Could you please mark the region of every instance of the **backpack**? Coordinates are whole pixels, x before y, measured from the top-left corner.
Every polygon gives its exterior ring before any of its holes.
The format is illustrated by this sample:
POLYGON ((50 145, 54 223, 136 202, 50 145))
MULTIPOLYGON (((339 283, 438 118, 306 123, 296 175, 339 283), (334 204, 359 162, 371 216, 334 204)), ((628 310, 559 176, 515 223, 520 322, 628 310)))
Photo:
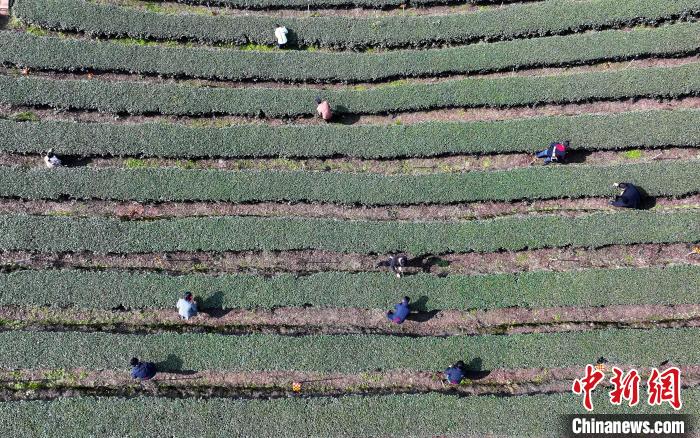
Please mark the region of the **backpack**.
POLYGON ((555 160, 559 162, 565 162, 567 150, 570 142, 566 141, 562 143, 560 142, 554 144, 553 151, 552 160, 555 160))

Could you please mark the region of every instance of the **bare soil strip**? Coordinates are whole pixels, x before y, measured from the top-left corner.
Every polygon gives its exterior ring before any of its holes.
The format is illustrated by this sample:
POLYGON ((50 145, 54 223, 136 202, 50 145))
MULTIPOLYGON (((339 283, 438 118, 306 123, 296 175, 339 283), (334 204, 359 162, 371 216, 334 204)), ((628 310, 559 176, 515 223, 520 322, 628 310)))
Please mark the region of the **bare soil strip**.
MULTIPOLYGON (((582 114, 613 114, 631 111, 685 109, 700 109, 700 97, 687 97, 680 99, 628 99, 617 101, 595 102, 559 105, 541 105, 534 107, 502 108, 458 108, 400 113, 395 113, 388 115, 365 115, 348 117, 338 116, 334 123, 349 125, 374 125, 407 124, 432 121, 450 121, 454 122, 514 120, 545 116, 570 116, 582 114)), ((41 120, 54 121, 95 122, 121 124, 158 123, 174 123, 196 127, 215 127, 222 128, 237 124, 265 124, 271 126, 292 125, 299 126, 320 125, 326 123, 318 118, 277 119, 264 119, 234 116, 221 116, 199 117, 144 115, 133 116, 91 111, 42 108, 23 106, 13 106, 0 104, 0 118, 16 118, 21 114, 32 115, 41 120)))
MULTIPOLYGON (((557 214, 573 218, 592 212, 617 210, 609 204, 610 198, 561 199, 509 202, 479 202, 444 205, 420 205, 375 207, 349 206, 321 203, 282 203, 266 202, 246 204, 227 202, 172 202, 154 203, 95 200, 86 201, 70 200, 53 201, 49 200, 25 200, 0 198, 0 214, 18 214, 81 217, 113 217, 130 220, 188 217, 226 216, 287 217, 327 218, 345 220, 420 221, 430 220, 443 221, 486 219, 517 215, 557 214)), ((671 210, 693 208, 700 208, 700 194, 679 198, 656 198, 654 208, 660 210, 671 210)))
MULTIPOLYGON (((609 71, 654 67, 675 67, 700 62, 700 57, 695 54, 689 54, 678 57, 657 57, 620 61, 609 61, 582 65, 574 64, 542 68, 530 68, 474 74, 440 75, 422 78, 409 78, 380 83, 360 82, 350 85, 339 83, 304 83, 303 88, 321 90, 369 90, 377 88, 422 84, 436 84, 442 82, 470 78, 491 78, 571 75, 579 73, 609 71)), ((175 84, 199 87, 240 89, 252 87, 274 89, 291 89, 298 88, 300 84, 268 81, 236 81, 169 77, 167 76, 94 71, 86 72, 79 71, 73 72, 26 70, 21 71, 16 68, 0 66, 0 74, 7 75, 27 74, 33 76, 56 80, 97 80, 107 82, 136 82, 144 84, 175 84)))
MULTIPOLYGON (((147 395, 169 397, 228 397, 265 399, 283 397, 336 397, 355 394, 377 395, 382 394, 439 392, 465 396, 491 395, 510 396, 552 393, 570 393, 573 379, 583 377, 584 369, 577 367, 562 368, 501 369, 471 372, 461 385, 443 384, 441 371, 410 372, 406 371, 383 372, 379 371, 357 374, 258 371, 237 373, 205 371, 195 372, 161 372, 151 381, 137 382, 129 378, 127 371, 96 371, 77 368, 68 370, 28 370, 0 372, 0 400, 53 399, 66 396, 93 395, 118 396, 147 395), (299 392, 292 391, 294 382, 302 384, 299 392)), ((626 372, 634 367, 646 381, 652 368, 617 363, 611 361, 605 370, 606 378, 600 385, 600 390, 611 388, 612 366, 616 366, 626 372)), ((680 366, 683 387, 694 387, 700 385, 700 366, 680 366)), ((676 364, 669 363, 657 366, 660 371, 676 364)), ((478 358, 472 362, 478 367, 478 358)), ((591 358, 592 363, 598 358, 591 358)))
MULTIPOLYGON (((22 251, 0 252, 0 266, 5 269, 32 268, 120 269, 180 273, 250 273, 269 274, 283 272, 305 273, 334 271, 351 272, 381 271, 387 269, 377 267, 377 263, 386 259, 384 255, 349 254, 321 251, 308 250, 304 251, 263 252, 224 252, 220 253, 188 252, 153 253, 124 255, 81 252, 77 253, 34 253, 22 251)), ((658 244, 614 245, 598 249, 572 248, 547 249, 512 252, 449 254, 410 259, 406 271, 408 275, 419 272, 430 273, 438 275, 514 273, 533 271, 552 271, 559 272, 595 268, 646 267, 685 264, 700 266, 700 245, 689 244, 658 244)))
POLYGON ((403 336, 433 336, 548 333, 593 330, 607 328, 659 328, 700 327, 700 304, 685 304, 673 306, 653 305, 624 305, 601 307, 508 308, 466 311, 444 310, 425 312, 414 312, 404 324, 397 325, 387 321, 383 310, 352 308, 279 308, 271 310, 263 309, 212 309, 187 321, 181 320, 174 309, 116 310, 84 310, 69 308, 29 308, 12 306, 0 307, 0 320, 5 328, 50 331, 72 331, 126 333, 152 333, 167 332, 190 333, 212 333, 232 335, 260 333, 296 336, 327 334, 373 334, 403 336))
MULTIPOLYGON (((233 159, 229 158, 211 159, 120 158, 82 157, 61 157, 68 167, 112 168, 144 168, 174 167, 190 169, 247 170, 269 170, 348 173, 369 173, 387 175, 414 175, 479 171, 506 170, 542 165, 542 161, 527 153, 476 155, 457 155, 427 158, 381 159, 365 159, 346 157, 323 159, 300 159, 278 158, 233 159)), ((590 165, 606 165, 647 162, 667 160, 687 160, 700 158, 700 148, 684 148, 644 149, 631 151, 577 151, 575 143, 568 155, 568 162, 590 165)), ((0 152, 0 166, 19 166, 37 168, 45 168, 42 156, 0 152)), ((543 150, 549 145, 539 145, 543 150)))

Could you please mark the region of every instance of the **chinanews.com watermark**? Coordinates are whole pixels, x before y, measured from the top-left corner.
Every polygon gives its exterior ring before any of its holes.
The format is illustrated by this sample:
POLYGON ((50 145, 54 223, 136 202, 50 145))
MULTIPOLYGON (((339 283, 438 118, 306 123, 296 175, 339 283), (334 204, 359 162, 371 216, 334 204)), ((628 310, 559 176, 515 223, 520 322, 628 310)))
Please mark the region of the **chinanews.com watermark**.
MULTIPOLYGON (((594 409, 592 393, 606 378, 606 366, 600 362, 594 366, 587 364, 584 377, 574 380, 572 387, 573 393, 581 396, 583 406, 589 413, 577 415, 568 415, 564 417, 564 425, 567 437, 582 438, 621 437, 664 437, 675 438, 696 436, 693 432, 693 420, 691 416, 679 413, 673 414, 655 413, 637 414, 633 411, 640 403, 641 398, 640 389, 641 375, 637 370, 631 369, 626 373, 618 367, 612 367, 609 382, 612 389, 608 391, 608 400, 610 404, 619 406, 624 405, 630 410, 626 414, 593 414, 594 409)), ((642 403, 654 407, 669 406, 678 412, 683 406, 681 395, 681 373, 678 367, 669 367, 661 371, 655 368, 650 369, 646 382, 646 392, 642 403)))
POLYGON ((624 438, 649 437, 647 436, 671 438, 691 437, 692 421, 689 415, 678 414, 654 415, 631 414, 627 415, 607 415, 583 414, 581 415, 569 415, 565 417, 566 436, 573 438, 606 438, 611 437, 624 438))

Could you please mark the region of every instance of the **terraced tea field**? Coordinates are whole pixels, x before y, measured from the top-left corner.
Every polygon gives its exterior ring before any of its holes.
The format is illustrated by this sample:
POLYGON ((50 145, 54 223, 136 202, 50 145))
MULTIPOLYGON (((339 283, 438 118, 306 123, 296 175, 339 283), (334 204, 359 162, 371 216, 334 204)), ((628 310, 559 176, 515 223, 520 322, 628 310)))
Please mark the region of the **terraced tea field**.
MULTIPOLYGON (((0 428, 10 437, 302 437, 563 436, 561 415, 586 413, 571 383, 601 357, 626 370, 635 367, 645 383, 652 368, 681 368, 683 413, 700 412, 700 0, 128 0, 13 0, 8 17, 0 17, 0 428), (641 210, 623 210, 609 206, 617 182, 634 182, 651 197, 641 210), (544 166, 533 155, 555 140, 571 143, 569 163, 544 166), (128 362, 134 356, 157 364, 157 378, 142 382, 130 378, 128 362), (187 321, 179 319, 174 303, 188 290, 195 294, 201 313, 187 321), (468 377, 459 385, 445 385, 441 371, 460 359, 468 365, 468 377), (397 251, 409 255, 409 264, 402 279, 378 264, 397 251), (414 313, 400 326, 384 315, 407 294, 414 313), (316 117, 316 96, 327 99, 335 114, 330 124, 316 117), (273 34, 277 24, 288 27, 289 47, 277 48, 273 34), (47 169, 42 156, 52 148, 64 165, 47 169)), ((594 394, 595 413, 672 413, 670 405, 613 406, 607 400, 608 380, 594 394)))

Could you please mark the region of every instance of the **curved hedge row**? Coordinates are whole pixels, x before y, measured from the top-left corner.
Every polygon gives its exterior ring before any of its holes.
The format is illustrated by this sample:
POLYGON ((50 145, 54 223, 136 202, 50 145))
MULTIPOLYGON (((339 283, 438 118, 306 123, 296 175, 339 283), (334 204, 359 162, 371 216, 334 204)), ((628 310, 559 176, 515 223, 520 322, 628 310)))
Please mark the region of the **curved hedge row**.
POLYGON ((526 199, 576 198, 590 196, 612 196, 616 191, 612 185, 616 182, 626 181, 641 186, 650 196, 681 196, 700 192, 699 161, 691 160, 600 166, 571 165, 567 166, 530 167, 499 171, 477 171, 462 173, 438 173, 422 175, 384 175, 378 174, 293 171, 234 171, 213 169, 145 168, 132 169, 114 168, 93 168, 27 169, 15 167, 0 167, 0 196, 28 199, 56 199, 61 198, 148 201, 219 201, 242 202, 287 201, 372 205, 440 204, 480 201, 508 201, 526 199))
POLYGON ((354 273, 331 272, 300 276, 281 274, 270 278, 243 274, 207 275, 200 274, 172 275, 157 273, 134 273, 114 271, 52 270, 24 270, 0 274, 0 305, 40 306, 65 305, 93 309, 110 309, 122 306, 128 309, 171 309, 184 290, 194 291, 201 309, 261 308, 314 306, 340 308, 346 307, 388 309, 402 296, 410 294, 415 302, 421 297, 427 298, 426 304, 414 310, 455 309, 461 310, 497 308, 518 306, 536 308, 540 307, 622 305, 664 305, 700 303, 700 266, 673 266, 665 268, 594 269, 566 272, 529 272, 517 274, 455 275, 444 277, 422 274, 407 276, 399 282, 389 273, 354 273))
MULTIPOLYGON (((394 438, 447 436, 474 437, 496 436, 507 437, 560 438, 563 434, 564 415, 585 414, 580 397, 571 393, 509 397, 497 396, 462 397, 432 393, 420 395, 352 396, 338 397, 295 397, 266 400, 238 400, 229 398, 181 399, 147 397, 123 398, 101 398, 83 397, 61 398, 50 401, 28 401, 6 402, 0 405, 0 422, 8 436, 23 437, 28 429, 43 438, 88 437, 103 436, 106 429, 116 436, 175 437, 210 436, 281 437, 390 437, 394 438), (228 421, 211 422, 222 417, 228 421)), ((630 414, 630 408, 624 404, 618 406, 610 404, 607 390, 600 388, 591 394, 596 414, 630 414)), ((682 388, 683 412, 698 412, 700 408, 700 389, 682 388)), ((633 408, 635 414, 673 413, 670 405, 652 406, 642 402, 633 408)))
POLYGON ((276 117, 313 115, 316 111, 315 97, 320 95, 329 100, 334 110, 340 113, 369 114, 457 107, 504 107, 543 104, 572 103, 591 100, 607 100, 637 97, 676 97, 700 94, 700 62, 669 68, 647 68, 550 76, 487 78, 471 78, 445 81, 432 84, 412 84, 361 90, 347 89, 322 91, 308 88, 208 88, 175 84, 154 84, 133 82, 90 80, 59 80, 35 77, 18 77, 0 76, 0 103, 16 105, 34 105, 138 114, 149 113, 186 115, 229 114, 276 117))
POLYGON ((549 247, 599 247, 614 244, 700 242, 700 226, 697 210, 657 213, 643 211, 589 214, 577 217, 547 216, 512 217, 460 222, 414 222, 344 221, 317 219, 236 217, 181 218, 144 221, 124 221, 102 218, 80 218, 14 215, 0 215, 0 250, 21 250, 51 252, 80 251, 123 253, 186 251, 223 251, 316 249, 341 252, 378 253, 405 251, 415 255, 475 251, 521 250, 549 247))
POLYGON ((175 356, 180 366, 195 370, 255 371, 260 370, 339 372, 351 373, 378 370, 442 370, 459 359, 481 357, 484 370, 539 367, 546 368, 583 366, 600 357, 614 358, 621 364, 657 364, 672 357, 675 363, 686 365, 700 364, 700 350, 696 348, 679 348, 678 345, 696 346, 699 330, 695 329, 614 329, 577 332, 517 335, 452 336, 445 338, 425 337, 419 338, 373 335, 317 335, 297 337, 255 334, 236 336, 173 333, 128 335, 102 333, 15 331, 0 332, 0 369, 53 369, 79 367, 85 369, 125 369, 129 358, 134 356, 155 362, 164 361, 161 369, 170 369, 171 364, 166 358, 175 356))
POLYGON ((274 40, 273 30, 278 22, 290 30, 290 43, 303 46, 344 47, 351 48, 417 46, 435 43, 462 43, 485 39, 493 40, 566 33, 590 29, 606 28, 637 23, 656 23, 667 19, 700 13, 700 0, 550 0, 470 13, 434 16, 394 16, 378 18, 334 17, 286 18, 258 16, 210 16, 155 13, 121 6, 90 3, 83 0, 16 0, 12 13, 26 22, 53 29, 85 32, 92 35, 115 36, 128 36, 136 38, 176 40, 195 40, 211 43, 220 42, 242 44, 272 44, 274 40))
POLYGON ((560 37, 559 36, 443 49, 395 51, 380 53, 331 53, 296 51, 276 52, 257 52, 157 46, 130 46, 109 42, 79 39, 64 39, 13 32, 0 32, 0 63, 31 67, 35 69, 64 71, 93 70, 230 80, 253 80, 330 82, 335 81, 351 82, 376 81, 394 78, 499 71, 542 66, 576 65, 611 60, 619 60, 657 56, 672 56, 697 52, 700 47, 700 23, 682 23, 658 28, 641 28, 630 31, 617 30, 560 37))
POLYGON ((482 154, 520 152, 532 152, 545 148, 553 139, 568 139, 575 150, 604 150, 634 148, 657 148, 671 146, 700 147, 700 110, 676 110, 657 110, 614 114, 541 117, 501 121, 471 122, 430 122, 402 125, 357 125, 272 126, 264 124, 244 124, 223 128, 203 128, 164 123, 122 124, 98 123, 81 123, 58 121, 22 122, 0 119, 0 150, 23 153, 41 153, 52 147, 60 155, 95 156, 136 156, 182 158, 257 157, 331 157, 340 155, 367 158, 428 157, 449 154, 482 154))

